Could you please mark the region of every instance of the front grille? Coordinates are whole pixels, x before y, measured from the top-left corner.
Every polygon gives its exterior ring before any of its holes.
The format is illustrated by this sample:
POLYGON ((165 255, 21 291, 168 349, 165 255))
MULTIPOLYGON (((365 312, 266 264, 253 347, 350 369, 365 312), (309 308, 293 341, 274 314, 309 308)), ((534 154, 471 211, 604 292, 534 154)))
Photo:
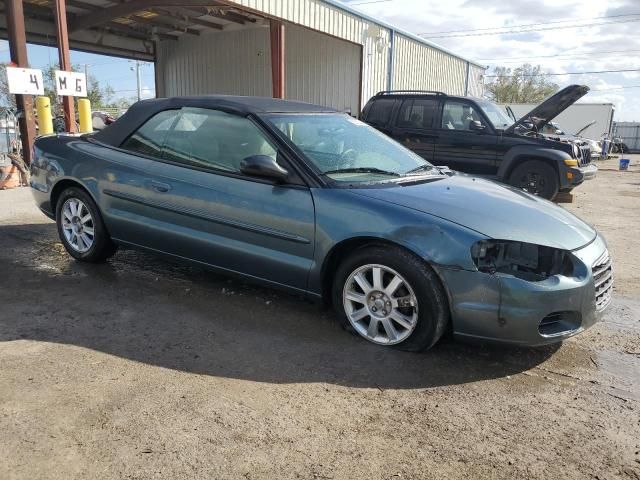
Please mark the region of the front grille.
POLYGON ((589 146, 585 145, 580 147, 581 152, 580 165, 584 166, 588 165, 591 161, 591 150, 589 146))
POLYGON ((613 285, 613 274, 612 263, 608 251, 605 251, 603 255, 593 264, 592 271, 595 287, 595 295, 596 309, 599 311, 603 310, 608 306, 611 301, 611 297, 613 285))

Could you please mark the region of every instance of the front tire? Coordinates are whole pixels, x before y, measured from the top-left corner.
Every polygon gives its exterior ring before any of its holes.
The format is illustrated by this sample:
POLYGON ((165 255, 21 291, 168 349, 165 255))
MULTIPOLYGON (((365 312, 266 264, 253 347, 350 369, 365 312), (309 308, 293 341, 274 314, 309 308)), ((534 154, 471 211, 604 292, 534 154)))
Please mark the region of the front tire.
POLYGON ((378 345, 391 346, 408 351, 420 351, 430 349, 442 336, 449 318, 449 311, 446 295, 437 275, 422 259, 398 247, 375 246, 358 249, 338 267, 333 286, 333 304, 341 320, 347 329, 378 345))
POLYGON ((56 205, 56 220, 58 232, 61 241, 68 253, 77 260, 90 263, 99 263, 103 262, 114 254, 117 247, 112 241, 107 231, 98 208, 92 198, 82 189, 75 187, 71 187, 61 192, 56 205))
POLYGON ((528 192, 546 199, 551 200, 556 196, 559 190, 559 182, 558 175, 555 169, 548 164, 544 162, 536 160, 528 160, 514 168, 509 177, 509 184, 528 192))

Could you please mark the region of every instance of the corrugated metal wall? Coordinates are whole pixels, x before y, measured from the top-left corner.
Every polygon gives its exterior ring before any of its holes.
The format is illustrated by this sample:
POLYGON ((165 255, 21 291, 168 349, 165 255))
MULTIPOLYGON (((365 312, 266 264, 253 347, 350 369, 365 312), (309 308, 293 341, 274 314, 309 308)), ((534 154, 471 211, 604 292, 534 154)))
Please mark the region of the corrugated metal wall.
POLYGON ((342 111, 358 113, 360 108, 361 46, 297 26, 287 25, 285 46, 286 72, 286 97, 332 107, 342 111))
POLYGON ((485 69, 471 64, 469 69, 468 90, 468 95, 476 97, 484 97, 484 81, 485 69))
POLYGON ((176 96, 202 94, 225 94, 271 96, 272 87, 268 28, 252 28, 240 30, 232 30, 204 35, 197 37, 184 36, 178 41, 164 41, 159 43, 157 48, 157 67, 159 82, 158 91, 161 96, 176 96))
POLYGON ((631 152, 636 152, 640 151, 640 122, 615 122, 614 135, 622 138, 623 141, 631 152))
POLYGON ((307 27, 363 46, 362 90, 360 95, 364 103, 377 92, 387 88, 388 48, 390 36, 389 30, 358 16, 320 0, 231 0, 227 3, 233 3, 255 11, 285 20, 291 23, 307 27))
MULTIPOLYGON (((303 57, 288 65, 291 70, 302 75, 296 83, 294 78, 287 76, 287 89, 297 98, 310 99, 342 109, 352 102, 341 96, 342 85, 331 93, 335 97, 323 99, 313 88, 318 84, 309 85, 319 78, 312 73, 319 71, 317 51, 306 52, 307 45, 295 43, 303 31, 305 42, 326 46, 326 54, 338 53, 353 57, 347 46, 327 43, 325 34, 362 46, 362 75, 359 93, 361 104, 351 111, 355 114, 376 92, 388 89, 390 79, 395 89, 419 89, 438 90, 453 94, 463 95, 467 86, 470 95, 483 95, 481 76, 483 69, 451 54, 399 32, 395 33, 392 72, 390 76, 390 60, 391 28, 321 0, 226 0, 232 4, 288 22, 289 39, 285 41, 293 55, 299 54, 303 57), (290 24, 302 26, 324 34, 313 34, 290 24)), ((202 45, 201 38, 182 38, 177 42, 162 42, 158 44, 159 93, 170 95, 211 91, 257 95, 271 95, 271 79, 268 50, 268 28, 250 30, 227 31, 211 34, 211 38, 224 37, 215 44, 202 45), (213 68, 224 69, 225 74, 218 79, 213 68), (260 48, 266 52, 260 58, 255 51, 260 48), (225 36, 232 32, 235 38, 225 36), (240 63, 235 63, 237 55, 240 63)), ((342 64, 342 57, 335 61, 341 65, 340 75, 351 76, 353 65, 342 64)), ((335 65, 321 70, 323 74, 330 74, 335 65)))
POLYGON ((455 95, 465 95, 465 90, 467 67, 467 62, 399 34, 396 34, 393 70, 393 89, 399 90, 408 89, 436 90, 455 95))
MULTIPOLYGON (((158 52, 159 92, 162 96, 171 96, 205 94, 225 94, 271 96, 272 90, 269 32, 267 27, 254 28, 213 33, 196 37, 184 37, 177 41, 166 41, 159 44, 158 52)), ((332 107, 342 111, 349 111, 357 114, 360 109, 361 46, 325 35, 305 28, 286 24, 286 97, 332 107)))

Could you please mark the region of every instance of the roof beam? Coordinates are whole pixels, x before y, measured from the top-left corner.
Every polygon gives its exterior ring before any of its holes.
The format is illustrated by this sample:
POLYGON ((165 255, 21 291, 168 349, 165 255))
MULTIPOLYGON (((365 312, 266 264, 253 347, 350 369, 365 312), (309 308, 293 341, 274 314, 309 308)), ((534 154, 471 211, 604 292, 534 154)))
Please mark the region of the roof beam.
POLYGON ((200 31, 190 28, 186 25, 177 24, 174 19, 163 17, 162 15, 158 15, 151 17, 146 17, 138 15, 131 15, 129 17, 132 21, 166 29, 173 31, 177 31, 192 35, 200 35, 200 31))
POLYGON ((255 23, 255 19, 249 17, 232 11, 225 11, 230 7, 226 6, 223 6, 214 2, 209 2, 211 3, 203 8, 206 13, 199 13, 202 15, 204 14, 227 21, 243 25, 247 23, 255 23))
POLYGON ((210 0, 185 0, 181 2, 178 0, 132 0, 127 2, 114 5, 113 6, 96 10, 78 17, 69 25, 69 31, 74 32, 80 30, 84 30, 102 25, 120 17, 125 17, 134 14, 139 11, 154 7, 171 6, 209 6, 213 2, 210 0))
POLYGON ((223 30, 223 25, 198 18, 197 17, 199 14, 196 12, 191 12, 185 9, 176 9, 173 11, 166 9, 161 9, 155 8, 151 11, 161 13, 164 15, 172 17, 194 25, 197 25, 212 29, 219 30, 223 30))
MULTIPOLYGON (((139 30, 129 25, 116 22, 111 22, 103 27, 118 34, 140 40, 147 40, 149 36, 154 34, 165 40, 178 40, 178 36, 169 34, 164 32, 151 32, 147 30, 139 30)), ((51 17, 51 9, 34 4, 24 3, 25 16, 28 18, 47 20, 51 17)), ((66 17, 71 21, 77 16, 69 12, 66 17)), ((95 6, 85 3, 86 7, 78 7, 81 8, 96 8, 95 6)), ((66 0, 66 3, 70 5, 73 3, 84 3, 80 2, 66 0)))

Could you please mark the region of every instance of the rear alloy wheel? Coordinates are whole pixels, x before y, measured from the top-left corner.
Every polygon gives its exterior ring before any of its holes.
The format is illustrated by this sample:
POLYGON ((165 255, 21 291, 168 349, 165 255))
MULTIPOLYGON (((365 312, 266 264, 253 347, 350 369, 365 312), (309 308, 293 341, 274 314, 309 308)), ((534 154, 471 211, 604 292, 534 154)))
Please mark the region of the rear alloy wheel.
POLYGON ((71 197, 65 201, 62 207, 62 230, 67 242, 72 249, 80 253, 85 253, 91 248, 94 242, 95 231, 94 226, 94 220, 85 204, 79 198, 71 197))
POLYGON ((449 311, 445 293, 436 274, 422 259, 400 248, 392 246, 372 246, 357 250, 340 265, 336 273, 333 289, 333 302, 346 328, 375 344, 387 346, 395 346, 403 350, 418 351, 427 349, 434 345, 443 334, 449 317, 449 311))
POLYGON ((556 196, 559 190, 559 181, 557 173, 554 168, 546 163, 535 160, 531 160, 518 165, 512 172, 509 178, 509 184, 537 196, 550 200, 556 196))
POLYGON ((93 263, 103 262, 114 254, 117 248, 110 238, 98 209, 91 197, 83 189, 72 187, 63 191, 57 201, 56 214, 56 221, 60 239, 68 253, 77 260, 93 263))

